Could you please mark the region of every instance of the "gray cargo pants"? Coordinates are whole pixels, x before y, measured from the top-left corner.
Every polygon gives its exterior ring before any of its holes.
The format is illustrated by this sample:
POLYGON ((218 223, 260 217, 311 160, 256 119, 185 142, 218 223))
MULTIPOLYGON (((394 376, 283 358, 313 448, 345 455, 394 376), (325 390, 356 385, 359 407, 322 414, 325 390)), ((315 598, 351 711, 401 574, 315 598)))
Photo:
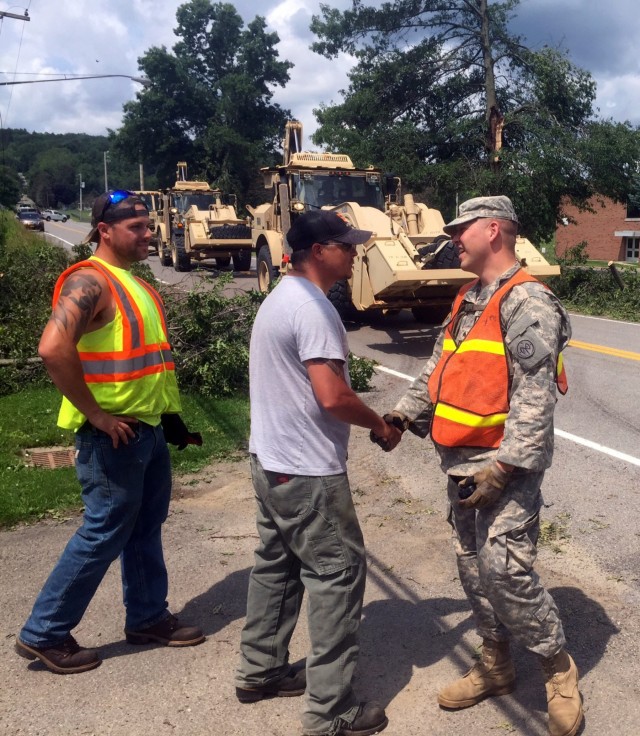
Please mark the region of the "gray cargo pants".
POLYGON ((458 485, 452 477, 448 478, 449 520, 454 532, 454 542, 460 579, 475 616, 480 637, 502 642, 511 638, 530 651, 543 657, 551 657, 565 646, 565 636, 557 607, 553 599, 543 586, 533 567, 537 554, 536 546, 539 532, 540 487, 544 473, 514 474, 497 505, 478 511, 461 509, 458 504, 458 485))
POLYGON ((352 688, 352 680, 359 651, 358 634, 365 586, 366 564, 363 538, 354 507, 346 474, 318 477, 288 475, 264 470, 256 457, 251 456, 251 468, 257 506, 257 527, 260 539, 249 583, 246 621, 241 638, 241 656, 236 681, 238 687, 260 686, 281 678, 288 672, 289 645, 300 611, 304 590, 308 597, 308 627, 312 650, 307 659, 307 690, 302 722, 305 734, 331 734, 342 722, 351 723, 357 714, 358 702, 352 688))

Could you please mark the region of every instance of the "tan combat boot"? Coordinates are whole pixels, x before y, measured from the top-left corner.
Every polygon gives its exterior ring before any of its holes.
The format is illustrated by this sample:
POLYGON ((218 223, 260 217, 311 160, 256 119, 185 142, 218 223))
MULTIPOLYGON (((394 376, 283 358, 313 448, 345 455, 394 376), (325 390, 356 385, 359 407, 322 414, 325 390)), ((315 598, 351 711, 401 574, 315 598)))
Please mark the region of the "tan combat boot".
POLYGON ((465 676, 446 686, 438 695, 438 702, 440 706, 453 709, 459 709, 473 706, 488 696, 509 694, 515 689, 515 672, 512 660, 508 641, 500 642, 484 639, 482 647, 482 658, 465 676))
POLYGON ((551 736, 575 736, 583 720, 582 700, 578 687, 578 670, 573 660, 563 648, 562 650, 552 657, 541 660, 546 681, 545 685, 547 694, 549 721, 549 732, 551 736))

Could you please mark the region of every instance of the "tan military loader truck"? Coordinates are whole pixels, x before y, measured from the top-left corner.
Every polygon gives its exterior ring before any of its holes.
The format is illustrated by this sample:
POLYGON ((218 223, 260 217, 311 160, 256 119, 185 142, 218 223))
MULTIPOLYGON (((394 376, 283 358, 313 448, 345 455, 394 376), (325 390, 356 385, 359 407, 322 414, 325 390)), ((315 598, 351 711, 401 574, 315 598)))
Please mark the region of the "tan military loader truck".
MULTIPOLYGON (((347 155, 301 151, 302 125, 295 120, 286 125, 283 165, 262 169, 265 187, 271 191, 271 201, 248 209, 252 217, 252 241, 257 254, 258 285, 261 291, 266 291, 272 281, 288 269, 290 252, 286 242, 286 234, 297 216, 312 208, 330 209, 340 213, 356 228, 373 231, 374 235, 368 243, 358 246, 352 277, 348 281, 338 282, 329 293, 329 297, 343 318, 374 310, 391 314, 408 307, 418 321, 437 323, 447 314, 459 287, 476 276, 460 269, 457 250, 443 231, 444 222, 440 212, 414 200, 410 193, 401 198, 399 179, 386 176, 377 168, 357 169, 347 155), (385 197, 383 186, 394 190, 385 197)), ((531 273, 541 278, 559 274, 559 267, 551 266, 527 239, 518 238, 517 255, 531 273)))
POLYGON ((225 195, 218 189, 211 188, 206 182, 187 179, 187 164, 179 161, 176 182, 165 194, 161 219, 159 227, 160 257, 163 265, 172 265, 176 271, 190 271, 193 262, 214 259, 218 268, 226 268, 232 260, 234 271, 245 271, 250 268, 252 252, 251 230, 246 221, 237 216, 235 195, 225 195))
POLYGON ((158 229, 159 221, 162 217, 163 201, 163 192, 156 190, 134 190, 134 192, 146 205, 149 212, 150 225, 149 226, 152 234, 150 242, 150 249, 155 251, 160 254, 158 235, 158 229))

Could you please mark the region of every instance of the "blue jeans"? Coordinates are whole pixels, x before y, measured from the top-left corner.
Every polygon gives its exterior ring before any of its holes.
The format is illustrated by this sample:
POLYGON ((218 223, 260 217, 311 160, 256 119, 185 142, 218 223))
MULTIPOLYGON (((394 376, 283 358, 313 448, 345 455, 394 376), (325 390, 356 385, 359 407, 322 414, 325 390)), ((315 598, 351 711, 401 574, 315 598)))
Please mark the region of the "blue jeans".
POLYGON ((20 635, 22 642, 37 647, 53 646, 63 642, 80 621, 111 563, 120 555, 127 631, 151 626, 167 616, 168 583, 161 542, 161 527, 167 516, 171 492, 171 471, 169 454, 161 427, 140 423, 134 427, 135 436, 114 450, 109 435, 86 425, 76 433, 76 472, 82 488, 82 498, 85 506, 83 523, 70 540, 36 600, 33 610, 20 635))
POLYGON ((241 659, 236 679, 238 687, 256 687, 278 680, 289 671, 289 643, 298 619, 304 592, 308 595, 308 627, 312 650, 307 659, 307 692, 302 721, 305 734, 330 734, 342 723, 351 723, 357 714, 358 702, 352 688, 352 680, 359 652, 358 632, 365 586, 366 562, 363 538, 354 507, 346 474, 320 477, 294 476, 264 470, 256 457, 251 457, 252 476, 257 505, 257 526, 260 538, 249 583, 246 623, 241 636, 241 659))

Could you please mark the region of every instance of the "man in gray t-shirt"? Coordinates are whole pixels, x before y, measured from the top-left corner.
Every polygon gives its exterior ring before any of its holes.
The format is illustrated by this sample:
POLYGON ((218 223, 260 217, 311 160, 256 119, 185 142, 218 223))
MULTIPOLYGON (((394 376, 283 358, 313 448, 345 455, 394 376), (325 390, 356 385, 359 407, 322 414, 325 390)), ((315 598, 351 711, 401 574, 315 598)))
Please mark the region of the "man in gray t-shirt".
POLYGON ((252 332, 250 358, 251 429, 250 447, 252 476, 257 505, 257 525, 260 538, 249 583, 246 623, 242 633, 240 665, 236 676, 236 694, 241 703, 251 703, 270 696, 307 695, 301 723, 307 736, 373 734, 385 728, 388 722, 383 708, 374 703, 358 703, 351 684, 359 651, 358 634, 366 576, 364 542, 351 497, 346 468, 350 424, 369 428, 389 450, 399 443, 400 431, 364 404, 349 386, 347 336, 338 314, 325 295, 336 281, 350 278, 357 246, 368 242, 373 233, 354 229, 334 212, 319 210, 300 215, 288 233, 292 268, 261 305, 252 332), (304 670, 289 666, 289 645, 306 591, 308 599, 308 627, 312 647, 304 670))

